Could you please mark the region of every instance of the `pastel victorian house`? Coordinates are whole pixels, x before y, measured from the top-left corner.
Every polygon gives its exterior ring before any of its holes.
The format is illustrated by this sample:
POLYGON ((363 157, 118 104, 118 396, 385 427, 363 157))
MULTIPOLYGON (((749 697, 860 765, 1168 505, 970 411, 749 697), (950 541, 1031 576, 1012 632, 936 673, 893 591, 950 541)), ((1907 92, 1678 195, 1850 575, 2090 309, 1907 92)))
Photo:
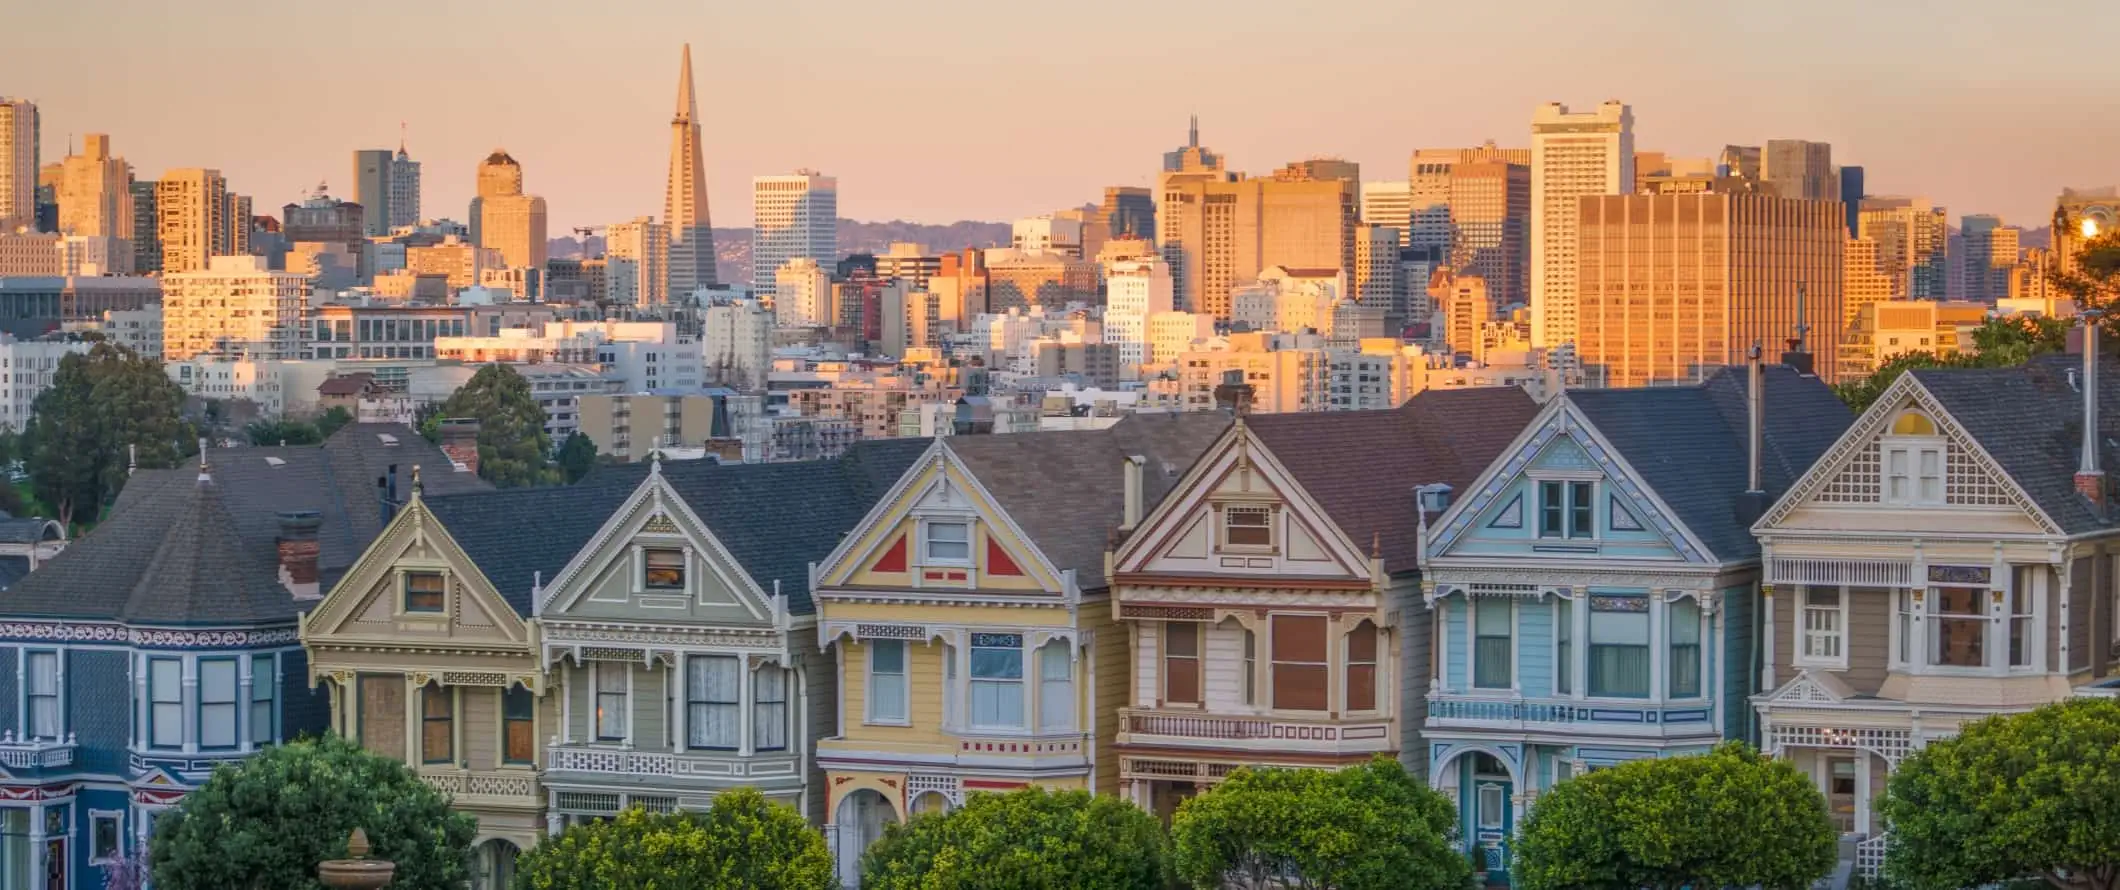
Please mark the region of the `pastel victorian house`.
POLYGON ((371 751, 404 760, 428 782, 451 796, 453 808, 477 818, 472 887, 487 890, 510 886, 515 855, 546 835, 545 796, 536 778, 545 738, 557 732, 559 709, 540 664, 529 616, 539 579, 556 573, 633 487, 609 476, 568 487, 440 493, 437 483, 457 478, 444 458, 439 471, 408 468, 408 496, 373 543, 302 624, 301 637, 310 657, 308 681, 330 692, 330 727, 371 751))
POLYGON ((0 658, 11 668, 0 675, 0 889, 79 890, 104 887, 104 865, 143 853, 155 818, 204 782, 214 768, 326 726, 324 700, 308 691, 306 660, 295 635, 298 615, 316 604, 323 583, 343 572, 379 524, 379 502, 372 484, 398 455, 373 436, 402 428, 354 425, 321 446, 213 450, 196 466, 133 472, 106 520, 0 595, 0 658))
POLYGON ((1167 818, 1179 801, 1245 766, 1334 768, 1404 751, 1417 766, 1423 752, 1414 741, 1419 716, 1403 710, 1427 691, 1429 632, 1416 575, 1424 493, 1433 508, 1447 491, 1470 482, 1537 409, 1520 388, 1424 392, 1397 409, 1316 414, 1242 416, 1137 524, 1129 513, 1114 557, 1113 594, 1129 645, 1131 678, 1118 702, 1119 792, 1167 818))
POLYGON ((1754 668, 1759 561, 1748 523, 1847 427, 1851 413, 1819 379, 1782 366, 1762 370, 1758 476, 1749 469, 1752 400, 1747 368, 1728 369, 1690 387, 1570 391, 1551 400, 1431 528, 1424 592, 1433 609, 1436 653, 1424 703, 1430 781, 1460 805, 1462 841, 1484 857, 1491 878, 1506 875, 1508 841, 1539 794, 1576 774, 1624 761, 1701 752, 1725 738, 1752 738, 1748 700, 1754 668))
POLYGON ((631 805, 662 812, 705 808, 715 793, 749 786, 821 823, 825 789, 813 755, 815 740, 836 730, 836 666, 818 646, 809 567, 826 556, 928 447, 922 439, 858 443, 835 461, 723 465, 711 460, 654 462, 614 509, 604 509, 594 535, 535 592, 539 657, 558 703, 543 775, 552 832, 574 821, 610 816, 631 805))
POLYGON ((2025 710, 2078 693, 2107 694, 2120 642, 2120 529, 2105 468, 2120 459, 2120 375, 2105 371, 2091 387, 2072 357, 2051 355, 2014 369, 1912 371, 1895 382, 1755 528, 1764 550, 1772 620, 1756 703, 1764 746, 1813 776, 1851 845, 1855 869, 1873 875, 1881 862, 1887 830, 1873 806, 1889 774, 1910 752, 1976 718, 2025 710))
POLYGON ((1110 535, 1132 509, 1161 495, 1229 422, 1219 414, 1130 416, 1106 431, 958 436, 938 439, 814 571, 819 642, 835 658, 840 687, 837 733, 817 743, 817 760, 828 778, 827 829, 847 881, 855 881, 860 855, 890 822, 955 806, 969 793, 1036 785, 1110 792, 1118 786, 1113 717, 1125 698, 1126 639, 1112 623, 1103 555, 1110 535))

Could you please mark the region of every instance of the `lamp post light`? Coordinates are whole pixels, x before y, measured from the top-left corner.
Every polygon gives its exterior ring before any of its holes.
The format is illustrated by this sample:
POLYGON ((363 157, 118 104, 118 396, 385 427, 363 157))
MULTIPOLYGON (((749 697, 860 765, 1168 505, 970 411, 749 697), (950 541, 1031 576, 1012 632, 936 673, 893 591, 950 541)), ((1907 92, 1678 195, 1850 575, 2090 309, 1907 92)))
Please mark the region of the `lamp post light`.
POLYGON ((395 863, 387 861, 370 859, 371 846, 363 829, 356 827, 348 840, 348 859, 325 861, 318 865, 318 877, 326 887, 353 890, 378 890, 389 885, 394 877, 395 863))

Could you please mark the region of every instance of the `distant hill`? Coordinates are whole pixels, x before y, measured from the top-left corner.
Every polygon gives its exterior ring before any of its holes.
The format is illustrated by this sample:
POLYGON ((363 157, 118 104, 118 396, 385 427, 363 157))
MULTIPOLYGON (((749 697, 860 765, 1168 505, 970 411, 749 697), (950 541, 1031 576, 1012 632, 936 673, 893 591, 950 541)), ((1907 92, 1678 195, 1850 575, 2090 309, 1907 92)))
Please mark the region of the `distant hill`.
MULTIPOLYGON (((899 220, 870 223, 841 218, 838 222, 839 254, 882 253, 894 242, 911 242, 924 245, 930 251, 939 252, 974 247, 1006 246, 1011 240, 1012 230, 1010 223, 965 221, 944 225, 923 224, 899 220)), ((714 232, 717 251, 717 271, 721 281, 729 283, 749 283, 751 279, 750 253, 752 232, 751 228, 716 228, 714 232)), ((572 237, 549 239, 549 252, 553 258, 577 258, 584 255, 584 245, 572 237)), ((587 256, 600 255, 604 249, 604 238, 591 235, 587 240, 587 256)))

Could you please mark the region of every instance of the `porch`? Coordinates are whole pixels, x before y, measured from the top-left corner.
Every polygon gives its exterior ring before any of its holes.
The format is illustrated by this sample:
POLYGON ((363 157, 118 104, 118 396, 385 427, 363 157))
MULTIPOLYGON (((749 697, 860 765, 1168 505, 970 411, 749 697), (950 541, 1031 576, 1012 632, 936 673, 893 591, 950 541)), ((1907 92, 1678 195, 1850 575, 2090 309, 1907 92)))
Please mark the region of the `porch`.
POLYGON ((1118 745, 1167 748, 1195 748, 1218 751, 1254 751, 1268 754, 1341 757, 1394 752, 1398 746, 1392 718, 1329 719, 1205 713, 1197 709, 1155 709, 1121 708, 1118 745))

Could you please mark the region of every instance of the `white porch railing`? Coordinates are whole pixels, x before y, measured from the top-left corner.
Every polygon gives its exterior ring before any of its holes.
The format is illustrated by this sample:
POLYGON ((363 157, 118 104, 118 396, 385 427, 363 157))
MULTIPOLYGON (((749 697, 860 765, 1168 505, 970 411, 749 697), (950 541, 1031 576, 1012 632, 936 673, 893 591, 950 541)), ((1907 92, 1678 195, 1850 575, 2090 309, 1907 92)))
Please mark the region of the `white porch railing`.
POLYGON ((1167 710, 1121 709, 1122 733, 1131 740, 1191 743, 1207 746, 1226 744, 1237 747, 1269 746, 1281 750, 1328 752, 1389 750, 1396 745, 1389 719, 1363 718, 1337 720, 1321 719, 1311 720, 1264 716, 1199 714, 1167 710))
POLYGON ((445 766, 420 768, 420 777, 437 790, 468 802, 491 802, 521 804, 539 804, 544 801, 538 790, 536 775, 527 771, 493 771, 458 769, 445 766))
POLYGON ((677 772, 677 755, 665 752, 649 752, 580 747, 550 747, 547 751, 547 770, 665 776, 674 776, 677 772))
POLYGON ((1550 701, 1511 699, 1494 699, 1431 694, 1428 706, 1428 715, 1431 719, 1479 721, 1569 723, 1576 721, 1576 708, 1571 704, 1550 701))
POLYGON ((17 738, 10 731, 0 735, 0 765, 11 770, 56 768, 70 766, 74 759, 77 745, 74 734, 68 734, 64 740, 17 738))

